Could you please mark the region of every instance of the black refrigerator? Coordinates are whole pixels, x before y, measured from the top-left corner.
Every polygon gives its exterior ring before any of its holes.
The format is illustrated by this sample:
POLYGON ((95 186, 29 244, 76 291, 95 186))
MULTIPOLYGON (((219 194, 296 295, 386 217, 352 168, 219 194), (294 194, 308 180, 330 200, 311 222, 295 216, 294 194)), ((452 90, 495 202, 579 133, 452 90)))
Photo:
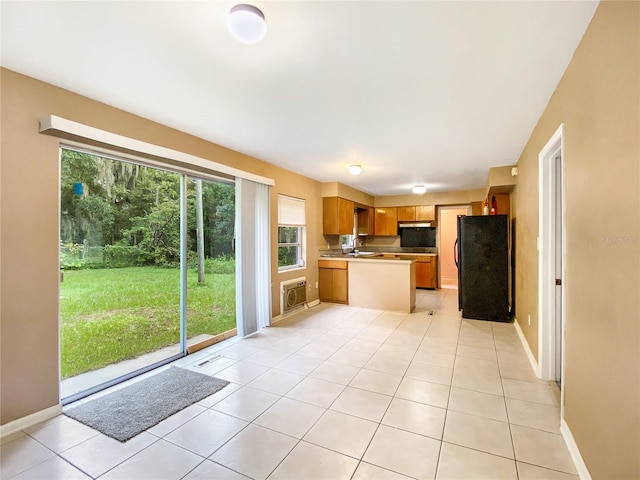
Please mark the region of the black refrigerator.
POLYGON ((457 216, 457 238, 454 250, 458 269, 458 284, 459 306, 463 318, 505 322, 510 321, 509 292, 509 224, 507 215, 491 215, 487 216, 457 216))

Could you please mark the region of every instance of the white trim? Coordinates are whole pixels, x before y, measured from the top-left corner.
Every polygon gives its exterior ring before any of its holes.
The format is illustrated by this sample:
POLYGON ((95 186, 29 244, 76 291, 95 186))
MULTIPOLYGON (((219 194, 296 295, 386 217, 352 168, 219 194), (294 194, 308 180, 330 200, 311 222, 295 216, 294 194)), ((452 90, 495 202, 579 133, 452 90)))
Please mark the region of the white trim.
POLYGON ((7 423, 7 424, 0 426, 0 439, 17 432, 33 426, 37 424, 55 417, 62 413, 62 408, 61 404, 58 404, 45 409, 7 423))
POLYGON ((128 162, 194 178, 233 185, 235 184, 235 178, 228 175, 224 175, 219 172, 211 173, 196 168, 183 165, 178 165, 176 162, 168 163, 167 159, 157 160, 149 156, 145 156, 141 153, 137 154, 111 148, 111 149, 96 145, 90 145, 80 142, 67 139, 61 139, 60 144, 61 149, 79 152, 110 159, 119 162, 128 162))
POLYGON ((274 180, 247 172, 222 164, 186 153, 156 145, 89 126, 53 115, 49 115, 41 118, 39 132, 50 135, 72 140, 85 139, 91 146, 96 142, 104 146, 110 146, 127 151, 140 153, 160 159, 168 159, 183 164, 198 167, 213 173, 217 172, 271 186, 275 185, 274 180))
POLYGON ((289 247, 298 246, 298 263, 294 265, 278 266, 278 273, 284 273, 296 270, 303 270, 307 268, 306 255, 306 226, 302 225, 284 225, 278 224, 277 228, 283 227, 284 228, 298 228, 298 237, 299 241, 296 243, 280 243, 279 232, 278 229, 277 248, 284 247, 289 247))
POLYGON ((275 317, 272 317, 271 322, 271 326, 272 326, 277 323, 284 319, 283 315, 279 315, 275 317))
POLYGON ((562 417, 560 424, 560 431, 566 444, 579 476, 580 480, 591 480, 592 478, 585 463, 573 436, 568 425, 562 417))
MULTIPOLYGON (((564 162, 564 125, 562 123, 539 154, 539 214, 538 303, 538 349, 539 377, 544 380, 555 380, 555 277, 555 188, 555 169, 551 161, 559 152, 564 162)), ((563 239, 563 253, 562 280, 563 298, 565 286, 564 257, 566 239, 563 239)), ((564 326, 562 336, 562 350, 564 356, 564 326)), ((561 379, 564 383, 564 371, 561 379)), ((560 389, 564 391, 563 384, 560 389)))
POLYGON ((532 368, 536 376, 540 378, 540 368, 538 363, 535 358, 528 342, 519 324, 518 320, 514 317, 514 326, 521 342, 526 353, 532 368))
POLYGON ((288 317, 292 316, 303 311, 314 307, 320 304, 320 300, 317 299, 310 302, 302 304, 304 308, 297 308, 291 311, 284 313, 272 318, 271 325, 273 325, 283 320, 288 317))

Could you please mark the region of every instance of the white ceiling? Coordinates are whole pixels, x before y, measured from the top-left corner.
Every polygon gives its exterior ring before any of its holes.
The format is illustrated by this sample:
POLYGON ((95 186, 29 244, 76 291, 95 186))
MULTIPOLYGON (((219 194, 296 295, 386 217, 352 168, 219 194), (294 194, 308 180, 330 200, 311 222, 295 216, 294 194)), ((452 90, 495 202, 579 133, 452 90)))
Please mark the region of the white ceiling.
POLYGON ((424 184, 433 192, 485 187, 489 167, 514 164, 567 66, 598 4, 593 1, 470 2, 382 1, 253 2, 264 12, 268 25, 267 37, 257 46, 237 43, 226 30, 226 15, 235 2, 222 1, 210 2, 1 2, 1 65, 321 181, 338 181, 374 195, 408 194, 414 184, 424 184), (358 162, 364 169, 358 177, 349 176, 346 166, 358 162))

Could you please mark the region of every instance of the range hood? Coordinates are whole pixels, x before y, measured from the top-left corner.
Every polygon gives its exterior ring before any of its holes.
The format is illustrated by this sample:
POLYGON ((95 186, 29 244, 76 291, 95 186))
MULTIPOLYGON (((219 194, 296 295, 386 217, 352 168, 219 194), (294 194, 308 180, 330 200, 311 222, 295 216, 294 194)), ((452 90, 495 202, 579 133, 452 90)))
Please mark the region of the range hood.
POLYGON ((421 223, 401 223, 397 226, 400 228, 416 228, 431 227, 431 223, 428 223, 425 222, 421 223))

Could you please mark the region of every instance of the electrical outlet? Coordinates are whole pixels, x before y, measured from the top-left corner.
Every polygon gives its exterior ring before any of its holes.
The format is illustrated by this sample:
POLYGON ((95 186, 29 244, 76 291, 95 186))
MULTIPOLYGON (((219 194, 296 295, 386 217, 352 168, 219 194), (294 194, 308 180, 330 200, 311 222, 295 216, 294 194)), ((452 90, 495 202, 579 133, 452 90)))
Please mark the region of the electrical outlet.
POLYGON ((531 326, 531 316, 532 315, 528 314, 528 326, 531 326))
POLYGON ((308 290, 311 291, 312 287, 311 285, 308 285, 308 290))
POLYGON ((317 289, 319 285, 319 284, 316 280, 315 284, 315 288, 317 289))

